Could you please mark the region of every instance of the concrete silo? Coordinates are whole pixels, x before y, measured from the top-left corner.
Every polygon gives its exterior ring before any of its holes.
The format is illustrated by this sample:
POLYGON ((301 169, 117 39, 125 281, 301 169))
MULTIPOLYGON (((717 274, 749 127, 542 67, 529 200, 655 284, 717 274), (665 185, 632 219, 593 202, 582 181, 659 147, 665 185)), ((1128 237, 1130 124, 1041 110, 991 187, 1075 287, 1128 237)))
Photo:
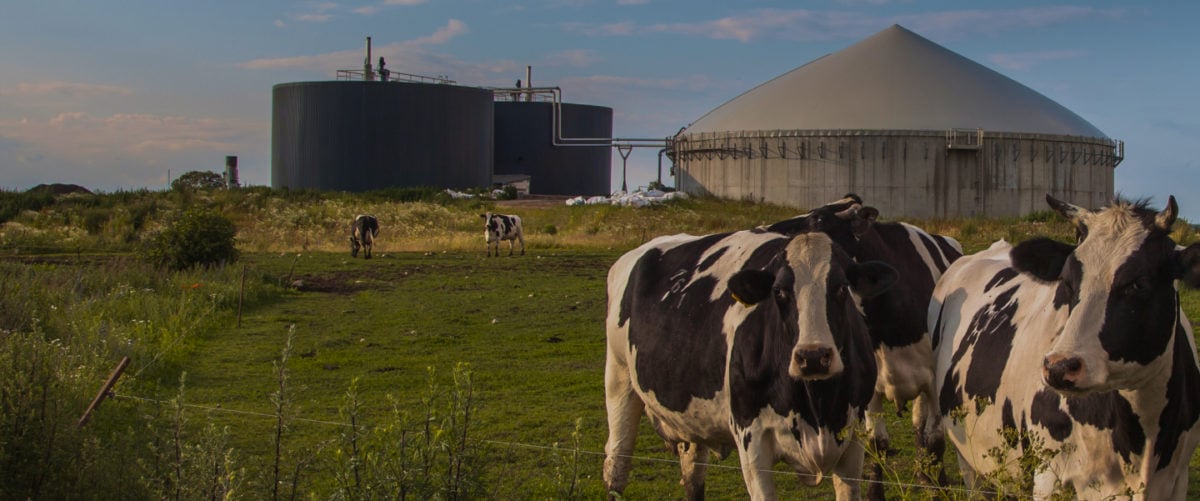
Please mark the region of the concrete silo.
POLYGON ((438 83, 400 81, 333 81, 286 83, 273 86, 272 165, 272 187, 279 188, 363 191, 388 187, 431 186, 459 189, 491 186, 494 124, 493 93, 486 89, 438 83))
POLYGON ((689 193, 779 203, 808 209, 855 191, 888 216, 931 217, 966 216, 1015 216, 1045 209, 1045 192, 1080 205, 1093 207, 1105 204, 1113 197, 1113 171, 1123 158, 1123 143, 1111 139, 1078 115, 1031 89, 896 25, 843 50, 823 57, 762 84, 707 113, 673 137, 671 152, 675 163, 676 187, 689 193))

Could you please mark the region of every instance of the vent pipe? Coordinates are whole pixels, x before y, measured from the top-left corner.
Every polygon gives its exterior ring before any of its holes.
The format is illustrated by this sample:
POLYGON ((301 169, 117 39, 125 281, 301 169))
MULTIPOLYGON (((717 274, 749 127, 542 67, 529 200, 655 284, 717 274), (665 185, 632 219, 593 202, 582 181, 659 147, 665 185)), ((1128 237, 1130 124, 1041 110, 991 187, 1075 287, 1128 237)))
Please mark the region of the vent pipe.
POLYGON ((368 81, 372 81, 375 79, 372 67, 371 44, 371 38, 369 35, 366 39, 366 55, 364 61, 364 80, 368 81))
MULTIPOLYGON (((526 69, 525 82, 525 88, 532 88, 531 73, 531 65, 527 65, 526 69)), ((532 92, 525 94, 525 101, 530 102, 533 100, 532 92)))
POLYGON ((225 164, 224 179, 226 183, 226 187, 231 189, 240 187, 238 176, 238 156, 225 156, 225 164))

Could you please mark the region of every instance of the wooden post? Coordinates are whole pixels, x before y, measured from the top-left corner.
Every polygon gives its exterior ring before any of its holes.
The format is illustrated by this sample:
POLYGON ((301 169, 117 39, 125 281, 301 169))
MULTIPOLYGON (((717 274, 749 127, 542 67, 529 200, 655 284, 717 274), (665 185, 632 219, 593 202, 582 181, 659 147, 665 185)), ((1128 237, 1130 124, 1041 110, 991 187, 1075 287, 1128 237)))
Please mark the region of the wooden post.
POLYGON ((237 328, 240 328, 241 324, 242 314, 242 310, 244 299, 245 280, 246 274, 246 266, 244 263, 242 270, 240 284, 239 297, 237 319, 237 328))
POLYGON ((82 428, 89 419, 91 414, 95 411, 103 400, 110 395, 112 389, 128 364, 130 360, 128 356, 125 355, 113 371, 85 412, 78 422, 76 426, 82 428))

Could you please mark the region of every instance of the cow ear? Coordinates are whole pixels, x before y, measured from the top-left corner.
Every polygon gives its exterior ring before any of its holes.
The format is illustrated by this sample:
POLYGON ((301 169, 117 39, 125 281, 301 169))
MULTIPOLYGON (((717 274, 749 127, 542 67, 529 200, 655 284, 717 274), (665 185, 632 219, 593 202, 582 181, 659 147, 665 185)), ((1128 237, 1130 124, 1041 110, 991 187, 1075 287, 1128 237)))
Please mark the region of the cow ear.
POLYGON ((734 300, 747 305, 757 304, 771 295, 775 279, 773 274, 760 270, 747 269, 738 272, 731 276, 728 282, 728 288, 734 300))
POLYGON ((880 212, 875 207, 863 207, 857 214, 853 221, 853 228, 855 236, 859 238, 866 234, 869 229, 875 222, 880 212))
POLYGON ((1029 274, 1043 281, 1057 281, 1069 255, 1075 250, 1075 246, 1043 237, 1025 241, 1012 248, 1010 255, 1014 268, 1020 272, 1029 274))
POLYGON ((852 289, 860 296, 866 298, 875 297, 885 292, 899 280, 899 274, 892 266, 880 261, 869 261, 859 264, 851 265, 846 271, 846 275, 852 289))
POLYGON ((1181 250, 1174 251, 1173 261, 1174 273, 1174 278, 1181 280, 1187 286, 1193 288, 1200 288, 1200 243, 1194 243, 1181 250))
POLYGON ((479 218, 480 217, 484 219, 487 219, 487 215, 485 214, 479 214, 479 218))

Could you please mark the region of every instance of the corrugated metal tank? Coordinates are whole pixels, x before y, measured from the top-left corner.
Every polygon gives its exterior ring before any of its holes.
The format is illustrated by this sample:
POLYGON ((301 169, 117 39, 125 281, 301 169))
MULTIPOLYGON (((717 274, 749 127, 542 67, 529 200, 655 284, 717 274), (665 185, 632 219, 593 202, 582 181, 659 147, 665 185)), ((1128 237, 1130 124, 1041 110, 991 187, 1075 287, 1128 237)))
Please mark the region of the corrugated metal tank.
POLYGON ((326 81, 277 84, 273 88, 272 160, 272 187, 278 188, 362 191, 389 187, 432 186, 460 189, 491 185, 494 117, 492 93, 485 89, 439 84, 366 81, 326 81))
MULTIPOLYGON (((557 146, 553 144, 554 104, 550 102, 495 102, 495 145, 494 168, 496 174, 526 174, 531 176, 530 191, 537 194, 578 195, 602 195, 611 192, 611 146, 557 146)), ((562 138, 612 138, 613 112, 611 108, 567 103, 561 103, 562 138)))

